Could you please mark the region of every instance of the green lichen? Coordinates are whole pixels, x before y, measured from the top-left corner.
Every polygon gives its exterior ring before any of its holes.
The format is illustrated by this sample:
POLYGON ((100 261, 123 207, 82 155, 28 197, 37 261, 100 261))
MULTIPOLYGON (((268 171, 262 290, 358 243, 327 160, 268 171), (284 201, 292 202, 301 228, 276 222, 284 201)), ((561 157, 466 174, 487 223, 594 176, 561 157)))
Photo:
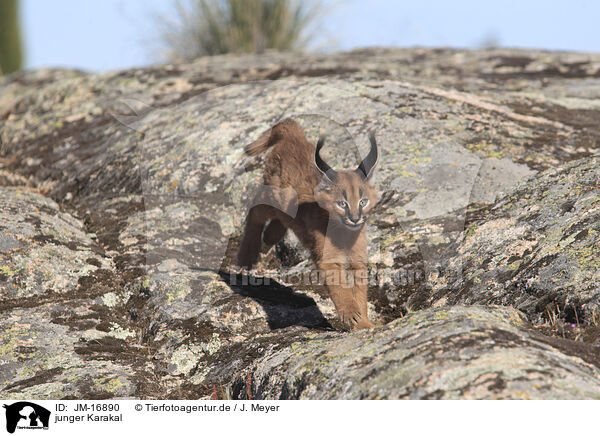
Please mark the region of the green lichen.
POLYGON ((2 342, 0 342, 0 357, 25 357, 19 355, 23 353, 17 353, 15 350, 18 345, 30 338, 30 330, 19 325, 14 325, 3 332, 2 337, 2 342))
POLYGON ((17 273, 17 270, 15 270, 10 267, 5 265, 6 266, 0 266, 0 273, 1 273, 8 276, 9 277, 11 277, 17 273))
POLYGON ((571 250, 571 256, 576 260, 579 265, 581 269, 591 271, 596 271, 600 270, 600 244, 597 245, 571 250))
POLYGON ((476 153, 483 153, 488 158, 493 158, 500 159, 506 156, 505 152, 493 149, 497 146, 490 144, 486 141, 476 143, 472 144, 467 144, 466 147, 469 151, 476 153))
POLYGON ((466 229, 465 234, 466 237, 470 237, 474 235, 479 227, 480 226, 476 224, 472 224, 466 229))
POLYGON ((94 382, 94 386, 96 390, 106 392, 113 393, 123 386, 125 384, 117 377, 111 377, 107 378, 96 379, 94 382))

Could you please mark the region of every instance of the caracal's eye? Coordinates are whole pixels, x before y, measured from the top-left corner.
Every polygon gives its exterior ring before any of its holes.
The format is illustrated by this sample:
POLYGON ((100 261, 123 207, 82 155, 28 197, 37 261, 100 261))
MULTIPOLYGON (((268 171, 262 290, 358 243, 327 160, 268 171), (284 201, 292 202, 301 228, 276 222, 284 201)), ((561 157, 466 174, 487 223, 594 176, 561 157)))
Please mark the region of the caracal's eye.
POLYGON ((345 201, 337 201, 336 204, 340 209, 345 209, 348 205, 349 204, 345 201))
POLYGON ((362 207, 366 207, 369 203, 369 199, 365 198, 364 198, 360 200, 359 205, 362 207))

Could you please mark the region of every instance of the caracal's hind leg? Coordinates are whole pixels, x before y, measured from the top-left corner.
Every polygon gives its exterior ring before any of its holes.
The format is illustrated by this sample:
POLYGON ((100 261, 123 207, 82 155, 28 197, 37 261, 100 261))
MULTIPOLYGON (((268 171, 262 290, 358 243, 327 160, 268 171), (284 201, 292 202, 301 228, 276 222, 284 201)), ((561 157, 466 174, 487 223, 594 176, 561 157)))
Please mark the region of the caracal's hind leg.
POLYGON ((285 228, 277 217, 284 214, 293 218, 296 214, 298 206, 297 194, 291 187, 283 188, 279 188, 276 186, 262 185, 253 200, 253 204, 247 217, 244 235, 238 254, 238 264, 249 269, 256 264, 261 248, 261 239, 265 223, 270 220, 274 220, 270 223, 265 236, 265 242, 272 245, 280 240, 285 233, 285 228))
POLYGON ((267 246, 271 246, 277 244, 285 235, 287 229, 279 219, 272 219, 267 226, 264 232, 263 237, 263 241, 267 246))
POLYGON ((238 265, 250 269, 256 264, 260 253, 261 245, 261 238, 265 224, 273 215, 273 211, 270 206, 262 205, 258 205, 251 208, 247 216, 243 238, 238 252, 237 261, 238 265))

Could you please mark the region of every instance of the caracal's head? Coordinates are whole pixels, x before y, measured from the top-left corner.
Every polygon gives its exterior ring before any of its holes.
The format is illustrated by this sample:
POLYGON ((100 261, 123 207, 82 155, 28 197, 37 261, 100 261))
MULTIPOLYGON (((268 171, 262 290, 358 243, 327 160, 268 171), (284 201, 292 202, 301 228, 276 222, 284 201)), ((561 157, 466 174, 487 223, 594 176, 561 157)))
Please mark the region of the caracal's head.
POLYGON ((323 161, 320 155, 320 151, 324 144, 324 137, 320 138, 317 144, 315 154, 315 165, 322 175, 322 181, 315 190, 315 198, 320 207, 328 211, 333 224, 338 224, 352 231, 358 231, 362 229, 368 217, 369 212, 373 209, 377 201, 377 190, 369 183, 378 160, 378 151, 374 133, 369 133, 371 148, 367 156, 354 171, 336 171, 323 161))

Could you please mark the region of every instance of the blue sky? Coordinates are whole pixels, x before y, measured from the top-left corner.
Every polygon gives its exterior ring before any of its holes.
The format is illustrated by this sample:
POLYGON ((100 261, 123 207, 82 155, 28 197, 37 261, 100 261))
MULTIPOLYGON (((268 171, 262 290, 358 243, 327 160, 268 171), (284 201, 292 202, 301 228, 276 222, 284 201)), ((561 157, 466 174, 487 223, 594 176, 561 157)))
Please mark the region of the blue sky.
MULTIPOLYGON (((472 48, 481 46, 487 40, 495 40, 500 46, 600 52, 600 0, 511 0, 497 1, 455 0, 451 1, 433 0, 389 1, 328 0, 333 6, 322 22, 320 47, 325 40, 327 50, 344 50, 368 46, 443 46, 472 48)), ((151 64, 161 61, 157 48, 156 15, 167 17, 172 14, 172 0, 21 0, 21 20, 26 52, 26 67, 60 66, 99 71, 151 64)))

